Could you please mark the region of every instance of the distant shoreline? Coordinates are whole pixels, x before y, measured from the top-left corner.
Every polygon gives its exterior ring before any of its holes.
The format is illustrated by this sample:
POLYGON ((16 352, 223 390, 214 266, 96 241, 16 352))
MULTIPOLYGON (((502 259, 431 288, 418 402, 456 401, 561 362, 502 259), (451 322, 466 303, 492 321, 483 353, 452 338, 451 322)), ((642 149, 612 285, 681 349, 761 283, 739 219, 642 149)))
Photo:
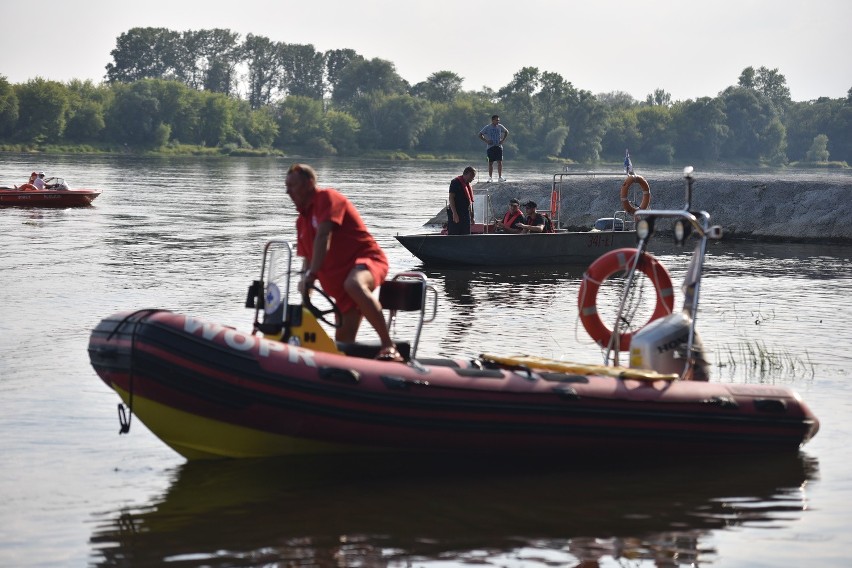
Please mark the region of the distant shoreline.
MULTIPOLYGON (((101 146, 93 145, 46 145, 37 147, 25 144, 0 144, 0 154, 5 153, 51 155, 59 154, 121 156, 134 155, 138 156, 189 157, 220 157, 297 158, 305 160, 335 158, 335 156, 314 156, 296 151, 289 153, 274 149, 260 149, 209 147, 186 145, 167 146, 159 149, 120 148, 110 145, 101 146)), ((478 152, 475 156, 467 155, 440 155, 421 153, 409 154, 403 151, 372 151, 361 155, 339 156, 348 159, 369 159, 399 161, 438 161, 478 163, 483 158, 478 152)), ((761 168, 776 170, 837 170, 852 169, 846 162, 830 161, 828 162, 792 162, 783 166, 766 166, 761 164, 745 162, 731 165, 738 167, 761 168)), ((621 162, 598 162, 594 164, 580 164, 570 160, 554 158, 548 161, 526 160, 518 159, 519 162, 540 163, 551 163, 555 166, 561 167, 565 166, 586 167, 597 169, 609 168, 618 170, 622 168, 621 162)), ((701 166, 711 170, 718 166, 712 164, 692 164, 701 166)), ((665 164, 648 164, 649 167, 670 167, 665 164)))

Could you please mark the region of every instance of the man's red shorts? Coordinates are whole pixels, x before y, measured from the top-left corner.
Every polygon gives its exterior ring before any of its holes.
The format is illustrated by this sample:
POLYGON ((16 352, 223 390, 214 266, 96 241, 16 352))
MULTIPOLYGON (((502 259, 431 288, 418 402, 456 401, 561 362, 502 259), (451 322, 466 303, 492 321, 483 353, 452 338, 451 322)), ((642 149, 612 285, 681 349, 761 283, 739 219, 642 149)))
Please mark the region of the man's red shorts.
POLYGON ((331 274, 324 274, 320 282, 324 291, 334 299, 341 313, 346 313, 358 307, 345 290, 343 284, 353 268, 368 269, 374 278, 374 288, 381 286, 388 274, 389 268, 385 257, 362 257, 356 259, 354 266, 335 271, 331 274))

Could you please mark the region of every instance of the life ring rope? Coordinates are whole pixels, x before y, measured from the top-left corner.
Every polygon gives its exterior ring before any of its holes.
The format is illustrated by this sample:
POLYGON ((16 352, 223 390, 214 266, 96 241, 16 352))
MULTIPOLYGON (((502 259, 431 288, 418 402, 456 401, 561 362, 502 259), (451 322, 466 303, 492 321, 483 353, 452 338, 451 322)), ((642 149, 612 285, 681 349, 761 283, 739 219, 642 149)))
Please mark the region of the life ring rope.
POLYGON ((632 215, 639 209, 647 209, 651 201, 651 196, 650 185, 642 176, 636 175, 629 175, 621 187, 620 196, 622 207, 625 212, 632 215), (637 206, 632 203, 629 199, 629 195, 630 189, 634 183, 638 183, 642 190, 642 198, 641 203, 637 206))
MULTIPOLYGON (((611 344, 614 332, 605 325, 598 312, 596 303, 598 291, 603 282, 616 273, 628 270, 633 264, 638 249, 624 248, 613 250, 603 255, 593 262, 583 276, 578 297, 579 318, 592 339, 603 348, 611 344)), ((656 295, 656 304, 652 316, 640 328, 659 318, 672 313, 674 306, 674 292, 670 275, 664 266, 651 255, 642 252, 635 268, 641 272, 653 283, 656 295)), ((629 350, 633 332, 618 334, 618 350, 623 351, 629 350)))

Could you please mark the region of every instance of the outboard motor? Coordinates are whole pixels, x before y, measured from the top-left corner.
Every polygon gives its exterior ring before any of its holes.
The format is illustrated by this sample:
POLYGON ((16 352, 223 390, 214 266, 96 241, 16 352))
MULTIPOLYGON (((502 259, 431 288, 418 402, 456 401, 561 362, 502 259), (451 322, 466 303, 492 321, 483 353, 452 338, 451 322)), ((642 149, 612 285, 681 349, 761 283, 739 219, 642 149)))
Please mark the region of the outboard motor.
POLYGON ((630 346, 630 368, 654 370, 661 373, 673 373, 681 375, 684 380, 709 381, 709 370, 700 338, 696 330, 693 340, 692 352, 693 364, 690 371, 683 375, 687 362, 687 348, 692 320, 685 312, 676 312, 662 318, 655 320, 636 332, 632 336, 630 346))

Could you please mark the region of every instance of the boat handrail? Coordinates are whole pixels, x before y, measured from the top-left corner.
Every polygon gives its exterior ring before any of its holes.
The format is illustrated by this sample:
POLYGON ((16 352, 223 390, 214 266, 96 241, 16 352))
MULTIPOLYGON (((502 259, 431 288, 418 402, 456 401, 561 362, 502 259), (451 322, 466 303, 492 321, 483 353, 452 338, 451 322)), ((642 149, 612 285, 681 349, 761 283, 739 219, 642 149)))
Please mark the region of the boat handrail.
POLYGON ((588 177, 594 177, 598 176, 605 177, 624 177, 628 175, 624 172, 607 172, 587 171, 585 172, 558 172, 553 175, 555 182, 557 177, 561 178, 565 176, 588 177))
MULTIPOLYGON (((556 193, 556 203, 557 210, 554 212, 551 207, 550 214, 551 220, 554 224, 555 228, 561 228, 561 217, 562 187, 565 177, 625 177, 627 174, 623 172, 597 172, 593 171, 579 172, 570 172, 564 171, 553 174, 552 188, 551 191, 556 193)), ((553 203, 553 197, 551 197, 551 203, 553 203)))

